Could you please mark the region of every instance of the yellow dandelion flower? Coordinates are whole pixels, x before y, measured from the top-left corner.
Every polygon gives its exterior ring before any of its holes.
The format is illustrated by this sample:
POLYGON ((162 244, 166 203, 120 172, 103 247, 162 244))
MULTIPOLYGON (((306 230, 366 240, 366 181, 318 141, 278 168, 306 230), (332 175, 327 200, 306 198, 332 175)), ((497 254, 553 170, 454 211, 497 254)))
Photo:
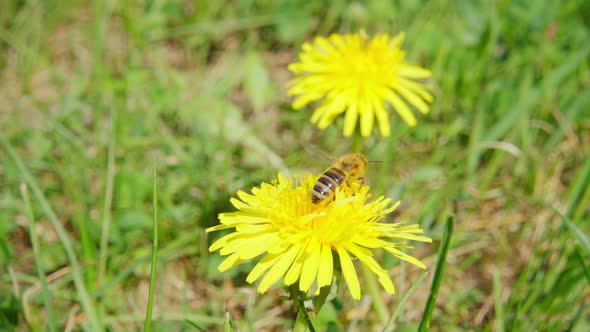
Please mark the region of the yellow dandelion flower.
POLYGON ((289 69, 295 74, 295 78, 289 82, 289 95, 297 96, 292 105, 294 109, 299 109, 314 101, 321 101, 312 116, 311 121, 323 129, 330 125, 338 115, 345 112, 343 135, 349 136, 353 134, 359 117, 361 136, 369 136, 373 130, 374 120, 376 116, 381 136, 389 136, 391 132, 386 103, 390 104, 404 121, 411 126, 416 125, 416 119, 408 104, 425 114, 429 111, 428 103, 432 102, 433 98, 424 85, 416 80, 431 77, 431 71, 407 63, 404 59, 406 53, 400 48, 404 38, 403 32, 392 38, 386 34, 376 35, 370 40, 362 33, 342 35, 334 34, 327 38, 318 36, 312 44, 308 43, 303 44, 298 63, 290 64, 289 69))
POLYGON ((425 264, 400 250, 408 247, 404 242, 394 242, 398 239, 431 242, 430 238, 418 235, 424 232, 418 225, 392 224, 378 222, 387 214, 393 211, 400 203, 393 204, 391 199, 382 197, 369 201, 369 186, 360 185, 353 190, 347 187, 337 188, 333 201, 322 204, 311 204, 311 191, 318 177, 310 175, 306 178, 288 179, 279 173, 277 179, 252 189, 251 194, 240 191, 231 201, 238 211, 219 214, 220 225, 208 228, 207 232, 229 229, 233 231, 214 242, 208 250, 212 252, 218 250, 222 256, 228 256, 217 268, 222 272, 242 262, 260 258, 247 277, 247 282, 252 283, 261 278, 257 291, 262 293, 282 278, 284 285, 289 286, 298 282, 300 291, 307 292, 314 286, 316 290, 333 283, 335 261, 339 261, 342 274, 354 299, 360 299, 361 290, 353 261, 354 256, 376 274, 381 285, 392 295, 396 290, 387 272, 373 257, 372 249, 382 249, 401 259, 423 268, 425 264))

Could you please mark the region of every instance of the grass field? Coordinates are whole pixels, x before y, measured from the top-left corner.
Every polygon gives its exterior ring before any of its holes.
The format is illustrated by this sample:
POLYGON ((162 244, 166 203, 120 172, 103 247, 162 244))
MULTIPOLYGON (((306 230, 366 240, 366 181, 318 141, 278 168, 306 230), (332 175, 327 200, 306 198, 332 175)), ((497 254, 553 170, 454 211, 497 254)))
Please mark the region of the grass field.
POLYGON ((277 172, 320 172, 327 166, 312 160, 302 148, 310 143, 335 154, 349 152, 354 142, 342 135, 342 118, 323 132, 308 122, 312 109, 292 110, 285 83, 293 77, 286 65, 296 61, 302 42, 335 32, 404 32, 408 60, 433 71, 431 90, 435 97, 430 114, 418 116, 418 125, 409 127, 392 111, 392 135, 386 139, 375 134, 361 142, 368 158, 383 161, 370 169, 367 179, 375 192, 403 202, 396 219, 419 223, 434 244, 417 244, 411 254, 425 262, 428 272, 379 254, 375 257, 388 269, 398 293, 355 301, 344 291, 313 319, 319 330, 380 331, 393 315, 396 331, 415 331, 423 316, 447 216, 456 217, 453 236, 430 326, 433 331, 590 331, 590 7, 589 1, 316 1, 199 1, 137 2, 31 1, 3 2, 0 19, 0 331, 143 330, 150 290, 154 216, 159 230, 152 331, 228 330, 229 321, 239 331, 280 331, 292 328, 295 312, 279 286, 262 295, 244 280, 252 264, 244 264, 225 273, 217 272, 220 256, 207 250, 214 236, 203 230, 218 223, 217 213, 231 211, 230 196, 276 177, 277 172))

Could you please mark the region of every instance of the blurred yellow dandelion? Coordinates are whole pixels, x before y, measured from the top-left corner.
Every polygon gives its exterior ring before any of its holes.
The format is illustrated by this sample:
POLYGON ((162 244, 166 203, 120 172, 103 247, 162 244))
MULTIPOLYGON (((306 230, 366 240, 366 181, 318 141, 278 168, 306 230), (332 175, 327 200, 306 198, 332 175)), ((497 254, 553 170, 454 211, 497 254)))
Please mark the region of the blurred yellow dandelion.
POLYGON ((318 36, 313 43, 304 43, 299 58, 299 62, 291 64, 289 68, 296 76, 289 84, 289 95, 297 96, 293 103, 293 108, 300 109, 311 102, 320 101, 312 116, 311 121, 323 129, 330 125, 338 115, 345 112, 344 127, 344 136, 353 135, 359 116, 360 118, 360 131, 362 136, 370 136, 376 116, 381 136, 389 136, 391 132, 386 103, 390 104, 404 121, 411 126, 416 125, 416 119, 408 103, 424 114, 429 111, 428 103, 432 102, 433 98, 424 85, 416 80, 431 77, 431 71, 404 62, 405 52, 400 48, 404 38, 403 32, 392 38, 386 34, 379 34, 370 39, 362 33, 342 35, 334 34, 327 38, 318 36))
POLYGON ((220 225, 208 228, 207 232, 229 229, 233 231, 214 242, 208 250, 212 252, 218 250, 222 256, 228 256, 218 267, 222 272, 242 262, 260 258, 247 277, 247 282, 252 283, 261 278, 257 291, 262 293, 282 278, 284 285, 289 286, 298 282, 299 289, 304 292, 333 284, 334 266, 339 266, 353 298, 360 299, 361 289, 353 261, 354 256, 378 277, 379 283, 391 294, 395 292, 394 286, 388 274, 373 257, 372 249, 382 249, 397 257, 425 269, 424 263, 400 250, 409 247, 403 242, 394 242, 398 239, 431 242, 430 238, 419 235, 424 231, 417 225, 379 223, 381 219, 396 208, 400 202, 393 204, 391 199, 382 197, 369 201, 369 186, 359 186, 355 190, 345 186, 337 189, 333 201, 322 204, 312 204, 310 194, 318 176, 310 175, 306 178, 287 179, 279 173, 277 179, 252 189, 251 195, 241 191, 230 201, 239 211, 219 214, 220 225), (337 259, 340 264, 333 264, 337 259))

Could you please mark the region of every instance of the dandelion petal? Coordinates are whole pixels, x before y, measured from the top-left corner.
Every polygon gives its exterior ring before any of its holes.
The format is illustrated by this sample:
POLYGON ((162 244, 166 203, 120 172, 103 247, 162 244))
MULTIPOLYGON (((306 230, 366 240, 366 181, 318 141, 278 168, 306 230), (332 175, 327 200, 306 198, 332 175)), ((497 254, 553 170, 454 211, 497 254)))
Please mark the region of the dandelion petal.
POLYGON ((360 300, 360 287, 358 277, 352 261, 348 253, 345 249, 338 247, 337 250, 339 256, 343 274, 348 287, 353 299, 360 300))
POLYGON ((333 263, 332 250, 329 245, 322 245, 318 273, 318 289, 321 287, 326 286, 331 284, 333 276, 333 263))
POLYGON ((262 280, 260 284, 258 289, 260 293, 265 292, 270 286, 278 281, 286 272, 288 270, 299 251, 299 246, 292 246, 285 252, 279 256, 279 258, 262 280))

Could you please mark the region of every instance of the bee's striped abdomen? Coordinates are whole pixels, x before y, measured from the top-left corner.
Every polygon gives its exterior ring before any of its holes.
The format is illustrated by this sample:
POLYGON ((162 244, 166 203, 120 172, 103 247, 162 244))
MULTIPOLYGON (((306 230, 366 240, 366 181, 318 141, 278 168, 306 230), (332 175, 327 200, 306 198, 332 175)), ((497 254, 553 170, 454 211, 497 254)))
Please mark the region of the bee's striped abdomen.
POLYGON ((315 184, 312 191, 312 203, 317 204, 320 202, 333 196, 334 190, 344 182, 346 175, 343 171, 335 167, 329 167, 321 176, 315 184))

